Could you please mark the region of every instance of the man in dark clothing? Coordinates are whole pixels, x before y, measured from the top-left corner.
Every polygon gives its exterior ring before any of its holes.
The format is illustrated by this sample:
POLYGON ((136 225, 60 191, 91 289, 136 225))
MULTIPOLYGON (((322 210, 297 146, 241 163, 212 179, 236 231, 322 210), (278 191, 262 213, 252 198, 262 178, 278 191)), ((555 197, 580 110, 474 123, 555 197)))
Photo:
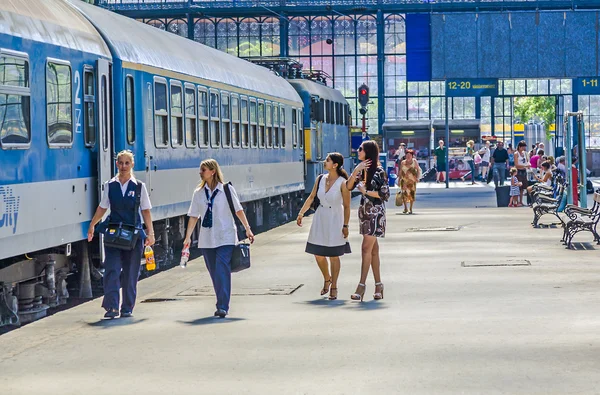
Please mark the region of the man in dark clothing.
POLYGON ((436 160, 437 175, 436 179, 436 183, 440 183, 442 176, 444 181, 446 178, 446 150, 447 150, 444 146, 444 140, 439 140, 438 144, 440 145, 434 151, 434 156, 436 160))
POLYGON ((491 161, 493 168, 494 183, 496 187, 503 186, 506 178, 506 162, 508 161, 509 157, 507 150, 505 149, 502 141, 497 142, 497 147, 492 156, 491 161))

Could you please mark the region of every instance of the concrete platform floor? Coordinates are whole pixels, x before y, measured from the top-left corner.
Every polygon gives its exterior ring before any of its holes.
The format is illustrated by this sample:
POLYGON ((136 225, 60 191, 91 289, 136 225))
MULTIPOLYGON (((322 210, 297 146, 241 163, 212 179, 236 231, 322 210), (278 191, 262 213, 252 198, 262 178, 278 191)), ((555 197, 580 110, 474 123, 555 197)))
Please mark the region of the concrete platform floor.
POLYGON ((228 319, 213 319, 214 304, 209 277, 200 259, 190 262, 187 269, 175 268, 139 282, 139 302, 151 298, 173 298, 172 302, 138 303, 134 318, 103 321, 98 299, 0 336, 0 389, 7 394, 494 394, 600 394, 600 247, 591 243, 591 234, 580 236, 579 250, 568 251, 559 243, 561 229, 531 229, 529 208, 496 209, 493 187, 478 185, 470 188, 458 182, 449 191, 432 184, 420 186, 414 216, 402 215, 390 202, 386 238, 381 240, 382 275, 385 286, 385 300, 372 301, 373 281, 370 277, 364 303, 348 300, 358 281, 360 262, 360 240, 355 209, 352 214, 350 242, 355 253, 343 257, 338 301, 329 301, 319 295, 323 280, 312 257, 303 252, 310 224, 310 217, 301 229, 292 223, 258 236, 252 251, 252 268, 233 276, 234 294, 228 319), (450 226, 460 230, 430 230, 450 226))

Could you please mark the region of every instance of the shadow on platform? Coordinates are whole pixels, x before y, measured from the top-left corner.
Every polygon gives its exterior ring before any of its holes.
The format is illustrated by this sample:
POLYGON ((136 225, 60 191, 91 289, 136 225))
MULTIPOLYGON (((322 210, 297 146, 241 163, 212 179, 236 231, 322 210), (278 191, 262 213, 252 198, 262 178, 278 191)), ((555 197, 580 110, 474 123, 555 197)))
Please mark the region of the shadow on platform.
POLYGON ((345 305, 346 305, 347 301, 338 299, 336 300, 330 300, 326 298, 311 300, 310 300, 302 302, 298 302, 296 303, 311 305, 311 306, 326 307, 341 307, 345 305))
POLYGON ((221 318, 213 316, 208 316, 210 317, 205 317, 190 321, 176 321, 179 323, 195 326, 200 325, 223 324, 240 321, 244 321, 246 318, 221 318))
POLYGON ((136 319, 132 317, 131 318, 127 318, 105 319, 101 319, 95 322, 87 322, 86 324, 91 327, 107 328, 125 326, 138 324, 148 320, 146 318, 140 319, 136 319))

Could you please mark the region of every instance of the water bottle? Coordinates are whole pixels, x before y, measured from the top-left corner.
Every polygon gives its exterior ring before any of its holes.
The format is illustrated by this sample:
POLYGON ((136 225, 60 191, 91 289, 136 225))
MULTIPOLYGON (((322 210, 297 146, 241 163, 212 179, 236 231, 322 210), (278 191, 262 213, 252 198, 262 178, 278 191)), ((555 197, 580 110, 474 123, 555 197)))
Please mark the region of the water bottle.
POLYGON ((186 268, 190 253, 189 248, 190 247, 185 247, 182 251, 180 262, 180 267, 185 268, 186 268))
POLYGON ((144 252, 145 259, 146 263, 146 268, 148 271, 152 271, 156 269, 156 264, 155 262, 153 249, 149 246, 146 246, 144 252))

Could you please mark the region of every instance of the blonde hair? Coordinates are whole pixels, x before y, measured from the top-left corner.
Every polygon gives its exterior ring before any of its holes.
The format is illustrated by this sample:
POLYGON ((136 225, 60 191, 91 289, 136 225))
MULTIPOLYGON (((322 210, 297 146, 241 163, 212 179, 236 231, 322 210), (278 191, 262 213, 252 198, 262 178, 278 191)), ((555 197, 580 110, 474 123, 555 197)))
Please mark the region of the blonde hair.
POLYGON ((470 140, 467 142, 467 146, 469 146, 473 144, 474 146, 474 141, 472 140, 470 140))
POLYGON ((118 161, 120 157, 125 156, 131 161, 132 165, 130 171, 131 178, 132 177, 134 177, 133 166, 135 162, 133 152, 130 150, 121 150, 117 155, 116 159, 118 163, 118 161))
MULTIPOLYGON (((224 184, 224 178, 221 170, 219 165, 217 161, 213 159, 205 159, 207 160, 202 161, 200 165, 200 168, 204 167, 208 169, 209 170, 215 171, 214 177, 216 181, 221 183, 224 184)), ((201 189, 205 186, 206 182, 202 179, 200 183, 197 187, 197 189, 201 189)))

